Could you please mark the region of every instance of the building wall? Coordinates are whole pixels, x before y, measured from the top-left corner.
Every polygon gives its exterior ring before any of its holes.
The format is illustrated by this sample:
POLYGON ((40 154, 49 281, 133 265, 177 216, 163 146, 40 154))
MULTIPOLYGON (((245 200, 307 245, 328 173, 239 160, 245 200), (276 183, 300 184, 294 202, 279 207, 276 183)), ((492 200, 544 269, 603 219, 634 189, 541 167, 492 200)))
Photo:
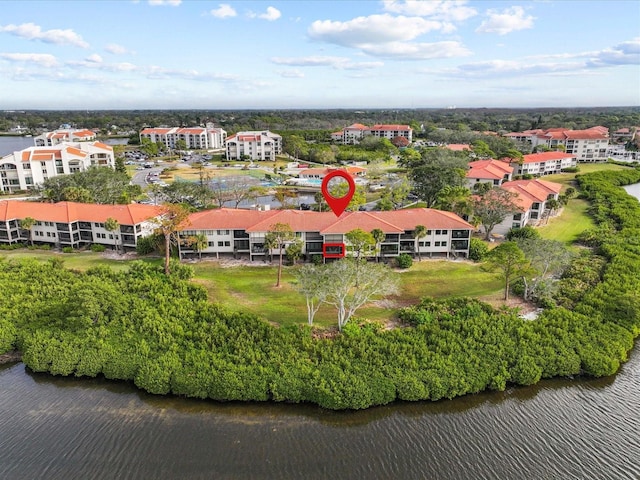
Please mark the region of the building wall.
POLYGON ((32 147, 6 156, 0 159, 0 191, 9 192, 31 189, 43 183, 46 179, 62 175, 66 175, 80 171, 85 171, 91 166, 104 166, 114 168, 115 164, 115 158, 112 149, 107 150, 95 146, 95 142, 72 143, 68 142, 52 147, 32 147), (36 152, 43 150, 53 150, 60 151, 50 155, 50 159, 43 159, 23 161, 23 152, 28 151, 36 152), (75 154, 68 151, 65 147, 71 147, 81 150, 83 154, 75 154))

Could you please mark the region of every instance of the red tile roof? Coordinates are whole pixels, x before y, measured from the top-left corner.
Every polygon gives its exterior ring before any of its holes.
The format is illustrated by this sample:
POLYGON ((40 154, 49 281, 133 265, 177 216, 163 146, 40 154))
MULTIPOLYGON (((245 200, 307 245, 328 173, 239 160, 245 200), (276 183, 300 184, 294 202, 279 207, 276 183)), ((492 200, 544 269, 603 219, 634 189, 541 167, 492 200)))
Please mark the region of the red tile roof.
POLYGON ((493 159, 486 160, 481 160, 468 163, 470 169, 466 174, 466 178, 472 178, 496 180, 503 179, 505 175, 508 175, 513 173, 514 168, 505 162, 493 159))
POLYGON ((165 135, 170 132, 173 128, 145 128, 139 133, 144 134, 145 134, 165 135))
POLYGON ((422 208, 401 210, 389 212, 345 212, 338 218, 331 212, 320 212, 293 210, 277 210, 263 211, 232 209, 223 208, 195 213, 190 216, 190 225, 183 230, 243 229, 248 232, 267 232, 274 223, 281 223, 290 225, 293 230, 299 232, 314 232, 318 231, 324 234, 343 234, 354 229, 359 228, 368 231, 378 228, 387 233, 401 233, 407 230, 412 230, 418 225, 423 225, 429 228, 448 229, 473 229, 474 227, 451 212, 422 208))
POLYGON ((381 130, 385 131, 385 130, 389 131, 404 130, 411 130, 411 127, 408 125, 386 124, 378 124, 371 127, 370 130, 381 130))
POLYGON ((95 142, 91 145, 93 146, 100 149, 112 151, 113 149, 112 147, 108 145, 101 142, 95 142))
POLYGON ((563 185, 538 179, 531 180, 520 180, 502 183, 502 188, 518 194, 519 198, 519 203, 529 209, 533 202, 544 202, 550 194, 559 194, 563 185))
POLYGON ((30 217, 40 221, 47 221, 67 223, 76 221, 103 222, 108 218, 113 218, 123 225, 134 225, 159 215, 163 209, 157 206, 137 204, 119 205, 104 205, 69 202, 49 203, 42 203, 13 200, 0 201, 0 221, 5 221, 30 217))
POLYGON ((208 210, 195 213, 189 216, 190 224, 185 230, 229 229, 244 229, 266 218, 274 215, 278 212, 277 210, 269 211, 263 211, 236 209, 220 208, 222 209, 208 210))
POLYGON ((559 152, 552 151, 550 152, 545 152, 533 154, 524 155, 523 158, 522 163, 537 163, 550 161, 559 160, 570 158, 576 158, 576 155, 559 152))

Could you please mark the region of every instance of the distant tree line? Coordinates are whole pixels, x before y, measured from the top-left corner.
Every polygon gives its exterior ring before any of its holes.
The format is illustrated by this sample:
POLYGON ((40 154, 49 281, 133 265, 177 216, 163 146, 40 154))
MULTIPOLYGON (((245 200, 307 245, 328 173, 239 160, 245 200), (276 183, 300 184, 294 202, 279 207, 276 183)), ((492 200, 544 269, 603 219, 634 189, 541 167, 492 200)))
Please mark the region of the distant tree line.
POLYGON ((116 125, 118 131, 138 131, 147 126, 171 125, 178 126, 203 125, 208 122, 221 126, 230 133, 245 130, 258 130, 269 129, 276 132, 288 132, 316 131, 309 140, 326 139, 328 133, 357 122, 367 125, 380 124, 408 124, 414 128, 419 138, 424 127, 425 134, 431 134, 439 128, 460 132, 473 131, 519 131, 535 128, 563 127, 577 129, 600 125, 613 129, 640 125, 640 107, 594 107, 590 108, 547 108, 525 109, 486 108, 478 109, 369 109, 359 110, 337 109, 239 110, 115 110, 108 111, 66 110, 46 111, 36 110, 0 112, 0 131, 7 131, 15 125, 25 126, 32 130, 52 130, 65 123, 77 127, 99 129, 106 132, 116 125))

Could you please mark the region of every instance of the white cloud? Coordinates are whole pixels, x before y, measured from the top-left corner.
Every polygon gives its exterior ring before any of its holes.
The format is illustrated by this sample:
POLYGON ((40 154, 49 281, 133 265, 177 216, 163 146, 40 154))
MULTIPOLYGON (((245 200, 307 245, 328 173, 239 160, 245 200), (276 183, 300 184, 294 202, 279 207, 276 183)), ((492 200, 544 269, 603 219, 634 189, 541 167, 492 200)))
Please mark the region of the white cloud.
POLYGON ((298 70, 287 70, 285 71, 280 71, 279 74, 281 77, 288 78, 303 78, 305 77, 304 73, 298 70))
POLYGON ((82 37, 70 29, 63 30, 57 29, 42 31, 41 27, 32 23, 24 23, 26 24, 16 25, 12 24, 0 27, 0 32, 6 32, 16 36, 30 40, 36 40, 48 43, 63 45, 70 45, 88 49, 89 44, 82 39, 82 37))
POLYGON ((488 19, 482 22, 480 26, 475 31, 479 33, 496 33, 500 35, 504 35, 512 32, 532 28, 535 17, 531 16, 525 16, 525 12, 523 8, 519 6, 515 6, 506 9, 501 12, 494 10, 487 10, 488 19))
POLYGON ((590 56, 590 61, 588 62, 588 66, 593 67, 601 67, 619 65, 640 65, 640 37, 633 39, 633 40, 621 43, 610 48, 605 49, 601 51, 592 53, 590 56))
POLYGON ((182 2, 182 0, 148 0, 149 5, 154 6, 179 6, 182 2))
POLYGON ((269 21, 274 21, 281 17, 281 12, 277 9, 275 7, 269 6, 266 11, 266 12, 257 16, 260 18, 269 21))
POLYGON ((431 17, 435 19, 439 19, 459 22, 477 15, 477 10, 467 5, 467 0, 456 0, 452 1, 438 0, 383 0, 383 6, 384 10, 392 13, 414 16, 431 17))
POLYGON ((442 41, 444 42, 424 43, 390 42, 383 45, 361 45, 362 51, 372 56, 376 56, 384 58, 392 58, 408 60, 421 60, 432 59, 461 57, 470 55, 472 53, 463 45, 456 41, 442 41))
POLYGON ((109 44, 105 46, 105 51, 112 54, 116 55, 120 55, 130 53, 125 47, 117 44, 109 44))
POLYGON ((274 57, 270 59, 273 63, 281 65, 307 67, 331 67, 335 69, 354 70, 360 70, 378 68, 384 66, 383 62, 354 62, 345 57, 321 56, 309 56, 307 57, 297 57, 293 58, 279 57, 274 57))
POLYGON ((98 64, 103 62, 103 60, 101 56, 97 54, 92 54, 85 59, 87 62, 94 63, 98 64))
POLYGON ((355 18, 346 22, 326 20, 313 22, 308 31, 309 36, 313 39, 343 46, 359 48, 362 44, 382 44, 394 41, 407 41, 429 32, 436 31, 450 32, 454 27, 448 23, 423 19, 418 17, 394 16, 387 14, 355 18))
POLYGON ((573 54, 563 53, 553 54, 545 57, 539 56, 524 57, 521 61, 495 60, 460 65, 455 68, 436 72, 424 72, 440 74, 448 77, 467 78, 489 78, 537 76, 542 75, 572 75, 579 74, 584 75, 595 72, 604 68, 640 64, 640 37, 599 51, 583 52, 573 54))
POLYGON ((218 18, 222 18, 235 17, 237 13, 234 8, 233 8, 228 4, 219 4, 218 9, 212 9, 210 12, 211 15, 218 18))
POLYGON ((57 66, 58 64, 56 57, 50 54, 28 53, 0 53, 0 57, 13 62, 19 62, 23 63, 34 64, 48 68, 57 66))

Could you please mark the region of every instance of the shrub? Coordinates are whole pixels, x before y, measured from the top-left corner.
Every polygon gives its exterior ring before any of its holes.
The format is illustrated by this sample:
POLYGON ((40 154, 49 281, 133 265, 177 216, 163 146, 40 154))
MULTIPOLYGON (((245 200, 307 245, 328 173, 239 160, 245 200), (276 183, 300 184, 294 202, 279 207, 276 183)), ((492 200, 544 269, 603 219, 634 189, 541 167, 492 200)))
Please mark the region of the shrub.
POLYGON ((136 246, 136 252, 140 255, 147 255, 154 252, 156 248, 157 243, 156 242, 156 236, 149 236, 145 237, 139 238, 136 246))
POLYGON ((506 235, 506 239, 510 241, 512 240, 527 239, 532 239, 541 238, 540 232, 534 228, 530 226, 526 226, 519 228, 511 228, 506 235))
POLYGON ((104 245, 98 244, 92 244, 90 248, 92 252, 100 253, 105 251, 106 247, 104 245))
POLYGON ((471 238, 470 242, 469 251, 469 259, 478 262, 482 261, 488 253, 488 248, 487 243, 477 238, 471 238))
POLYGON ((311 262, 315 265, 321 265, 323 262, 323 256, 319 254, 313 254, 315 255, 311 255, 311 262))
POLYGON ((403 253, 398 256, 396 260, 396 264, 398 268, 407 269, 411 267, 413 262, 413 260, 410 254, 407 253, 403 253))
POLYGON ((67 247, 63 247, 62 250, 63 253, 73 253, 74 251, 75 250, 71 247, 69 246, 65 246, 67 247))
POLYGON ((566 173, 577 173, 580 171, 579 167, 575 166, 577 167, 569 167, 561 169, 561 172, 566 173))

